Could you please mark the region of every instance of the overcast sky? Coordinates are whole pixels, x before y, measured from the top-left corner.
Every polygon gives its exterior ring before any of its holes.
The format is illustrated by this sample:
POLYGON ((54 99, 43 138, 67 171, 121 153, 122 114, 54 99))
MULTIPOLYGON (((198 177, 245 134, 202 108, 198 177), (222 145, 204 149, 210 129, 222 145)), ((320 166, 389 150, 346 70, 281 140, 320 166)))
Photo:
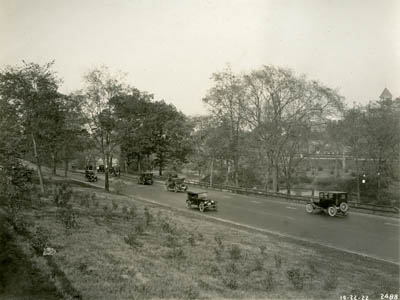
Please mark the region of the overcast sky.
POLYGON ((355 102, 364 104, 377 98, 386 86, 395 97, 400 96, 400 0, 389 1, 345 0, 242 1, 226 0, 204 1, 98 0, 0 0, 0 66, 20 64, 21 60, 42 63, 55 59, 55 69, 64 81, 60 91, 70 92, 82 87, 82 75, 91 68, 104 64, 112 70, 120 70, 128 73, 127 82, 141 90, 154 93, 157 100, 163 99, 187 114, 201 114, 207 112, 201 100, 211 86, 210 74, 221 70, 229 63, 234 72, 248 71, 269 64, 291 68, 298 74, 304 74, 310 79, 317 80, 333 88, 337 88, 349 104, 355 102))

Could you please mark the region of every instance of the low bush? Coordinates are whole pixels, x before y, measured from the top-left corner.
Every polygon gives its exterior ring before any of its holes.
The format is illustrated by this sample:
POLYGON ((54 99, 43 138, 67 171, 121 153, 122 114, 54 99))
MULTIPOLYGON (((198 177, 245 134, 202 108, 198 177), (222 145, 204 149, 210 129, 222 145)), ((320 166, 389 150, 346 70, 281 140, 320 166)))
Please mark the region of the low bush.
POLYGON ((115 180, 113 184, 113 187, 116 194, 119 195, 123 193, 121 192, 125 189, 126 185, 123 181, 119 179, 120 180, 115 180))
POLYGON ((275 254, 274 257, 275 265, 277 269, 280 269, 282 264, 282 259, 280 255, 279 254, 275 254))
POLYGON ((134 248, 138 248, 143 246, 143 242, 142 244, 138 239, 138 237, 136 233, 129 233, 128 235, 124 237, 124 239, 125 243, 126 243, 134 248))
POLYGON ((37 253, 41 254, 46 247, 49 246, 49 231, 45 228, 41 226, 37 226, 39 227, 36 227, 31 239, 31 243, 32 247, 36 250, 37 253))
POLYGON ((305 274, 298 268, 291 268, 293 269, 289 269, 286 273, 287 277, 294 288, 298 290, 302 290, 304 286, 304 282, 305 274))
POLYGON ((153 216, 147 206, 146 208, 145 206, 144 211, 144 221, 147 227, 148 226, 149 226, 153 219, 153 216))
POLYGON ((176 247, 174 247, 169 250, 168 251, 165 257, 171 259, 185 259, 186 257, 186 255, 182 247, 180 246, 176 247))
POLYGON ((230 249, 229 250, 230 258, 233 260, 239 260, 241 258, 242 254, 241 255, 241 250, 238 245, 232 245, 230 249))

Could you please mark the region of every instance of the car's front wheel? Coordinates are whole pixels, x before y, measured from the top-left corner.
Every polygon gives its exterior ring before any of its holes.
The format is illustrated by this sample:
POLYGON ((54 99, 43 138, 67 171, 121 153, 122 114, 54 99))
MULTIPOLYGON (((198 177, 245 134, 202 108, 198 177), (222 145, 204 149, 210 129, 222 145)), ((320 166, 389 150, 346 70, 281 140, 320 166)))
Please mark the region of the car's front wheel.
POLYGON ((333 217, 336 216, 337 212, 337 208, 335 206, 331 206, 328 208, 328 212, 329 216, 333 217))
POLYGON ((307 203, 309 204, 306 204, 306 210, 308 213, 312 213, 314 209, 313 205, 311 203, 307 203))
POLYGON ((203 202, 202 201, 199 205, 199 208, 200 212, 204 212, 205 208, 205 206, 203 202))

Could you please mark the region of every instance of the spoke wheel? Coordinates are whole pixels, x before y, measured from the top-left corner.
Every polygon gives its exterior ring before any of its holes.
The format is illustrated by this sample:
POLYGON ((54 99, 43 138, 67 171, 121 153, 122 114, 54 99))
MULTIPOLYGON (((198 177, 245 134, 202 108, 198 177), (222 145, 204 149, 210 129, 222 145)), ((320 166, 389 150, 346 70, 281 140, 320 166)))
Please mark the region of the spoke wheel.
POLYGON ((331 206, 328 208, 328 212, 329 216, 333 217, 336 216, 337 212, 337 208, 333 206, 331 206))
POLYGON ((205 208, 205 207, 204 203, 200 203, 199 206, 199 208, 200 212, 204 212, 205 208))
POLYGON ((347 212, 349 207, 348 204, 349 203, 343 202, 340 204, 340 208, 341 212, 345 213, 347 212))
POLYGON ((307 204, 306 205, 306 210, 308 213, 312 213, 314 209, 313 205, 309 203, 307 204))

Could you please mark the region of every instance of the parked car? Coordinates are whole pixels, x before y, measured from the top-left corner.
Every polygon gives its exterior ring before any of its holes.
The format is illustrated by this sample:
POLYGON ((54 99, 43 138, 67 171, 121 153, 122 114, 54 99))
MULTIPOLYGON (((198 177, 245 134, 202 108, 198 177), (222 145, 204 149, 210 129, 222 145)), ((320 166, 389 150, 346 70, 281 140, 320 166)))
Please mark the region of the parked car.
POLYGON ((217 201, 209 199, 206 191, 187 191, 187 196, 186 203, 189 209, 193 205, 197 206, 200 211, 200 212, 204 212, 206 210, 217 210, 217 201))
POLYGON ((152 185, 153 183, 153 173, 149 172, 143 172, 139 174, 138 180, 138 184, 148 185, 152 185))
POLYGON ((318 199, 313 199, 308 203, 306 205, 306 212, 311 213, 316 209, 322 210, 329 214, 329 215, 333 217, 340 213, 347 216, 349 210, 348 199, 348 195, 346 192, 334 191, 326 191, 324 192, 319 192, 319 196, 318 199))
POLYGON ((184 182, 185 178, 167 178, 169 179, 165 182, 166 190, 169 191, 180 192, 184 192, 186 191, 188 187, 187 186, 184 182))
POLYGON ((85 176, 88 181, 91 182, 96 182, 98 179, 94 171, 95 170, 86 170, 85 172, 85 176))

